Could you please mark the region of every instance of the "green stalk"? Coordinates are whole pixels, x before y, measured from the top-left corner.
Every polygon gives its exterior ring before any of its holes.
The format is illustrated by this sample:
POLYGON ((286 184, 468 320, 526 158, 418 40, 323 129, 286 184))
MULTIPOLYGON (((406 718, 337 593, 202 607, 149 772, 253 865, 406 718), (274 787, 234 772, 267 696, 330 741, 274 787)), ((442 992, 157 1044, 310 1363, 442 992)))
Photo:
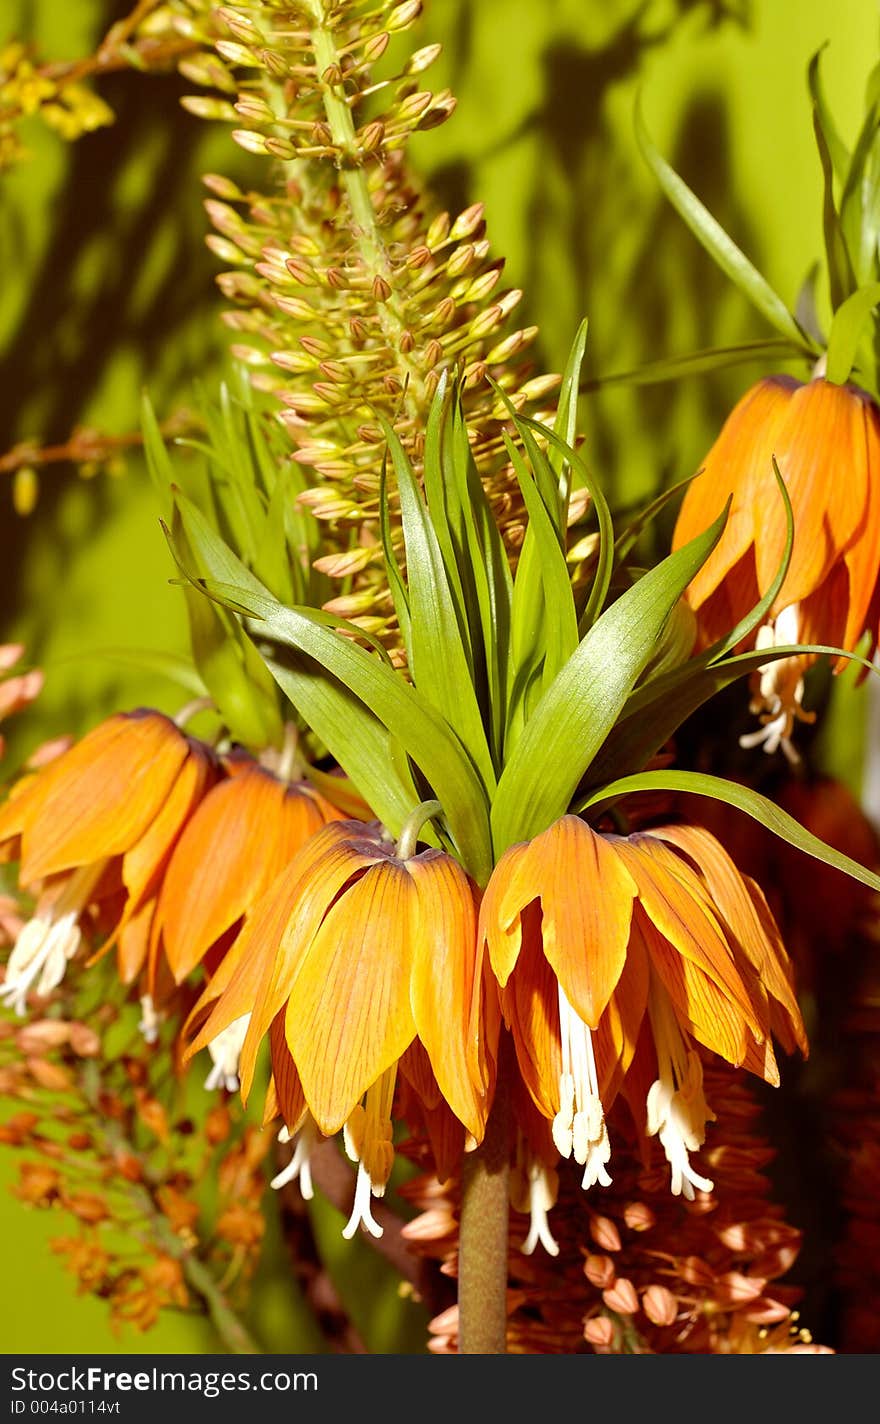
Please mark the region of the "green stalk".
POLYGON ((495 1095, 484 1138, 479 1147, 463 1156, 458 1268, 459 1353, 484 1354, 506 1354, 507 1311, 509 1187, 511 1116, 508 1076, 502 1052, 495 1095))

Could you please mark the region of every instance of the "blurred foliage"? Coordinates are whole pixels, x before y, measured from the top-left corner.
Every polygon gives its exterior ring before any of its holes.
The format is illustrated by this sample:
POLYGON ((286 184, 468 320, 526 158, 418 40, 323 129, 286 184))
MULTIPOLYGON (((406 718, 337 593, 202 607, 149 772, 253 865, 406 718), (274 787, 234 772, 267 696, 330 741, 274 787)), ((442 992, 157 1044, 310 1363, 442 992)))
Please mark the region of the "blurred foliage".
MULTIPOLYGON (((444 44, 435 83, 449 83, 460 102, 452 122, 415 140, 412 154, 442 204, 454 210, 484 200, 493 251, 506 257, 506 280, 525 291, 522 319, 542 327, 536 362, 560 370, 579 318, 588 316, 587 376, 606 375, 652 359, 771 334, 719 274, 657 190, 632 137, 632 111, 639 88, 648 125, 659 148, 790 305, 794 302, 821 240, 821 172, 812 141, 806 71, 811 54, 827 39, 824 84, 844 137, 854 134, 877 43, 876 0, 631 0, 479 0, 428 0, 418 42, 444 44)), ((215 170, 244 182, 253 162, 221 129, 195 121, 177 102, 190 86, 173 74, 146 76, 124 71, 103 78, 96 88, 118 117, 69 146, 37 120, 22 126, 29 158, 1 178, 0 253, 6 278, 0 290, 0 455, 19 442, 62 443, 80 426, 119 436, 137 430, 144 386, 162 420, 188 406, 196 380, 207 385, 225 370, 214 259, 205 247, 200 173, 215 170)), ((37 711, 8 729, 12 765, 48 736, 85 730, 110 710, 146 702, 170 711, 183 699, 179 689, 107 651, 186 647, 183 611, 143 461, 130 453, 123 474, 85 481, 66 463, 45 468, 36 511, 25 520, 14 511, 10 480, 2 491, 3 640, 20 639, 48 677, 37 711)), ((629 504, 694 471, 730 407, 761 370, 745 366, 650 388, 611 387, 584 397, 581 415, 588 458, 613 503, 629 504)), ((3 1344, 6 1351, 198 1351, 217 1347, 202 1322, 166 1317, 150 1335, 111 1337, 99 1302, 79 1298, 45 1243, 51 1227, 0 1190, 7 1274, 17 1289, 3 1344)), ((422 1348, 423 1313, 397 1299, 396 1287, 365 1244, 341 1242, 335 1210, 322 1206, 317 1228, 344 1289, 370 1305, 355 1322, 375 1351, 422 1348)), ((113 0, 3 0, 0 46, 15 36, 49 60, 86 54, 128 6, 113 0)), ((283 1254, 270 1239, 264 1278, 255 1294, 255 1330, 270 1351, 320 1348, 293 1307, 283 1254)), ((861 765, 860 715, 848 677, 839 680, 817 753, 824 768, 856 785, 861 765)), ((0 1189, 11 1169, 0 1157, 0 1189)))

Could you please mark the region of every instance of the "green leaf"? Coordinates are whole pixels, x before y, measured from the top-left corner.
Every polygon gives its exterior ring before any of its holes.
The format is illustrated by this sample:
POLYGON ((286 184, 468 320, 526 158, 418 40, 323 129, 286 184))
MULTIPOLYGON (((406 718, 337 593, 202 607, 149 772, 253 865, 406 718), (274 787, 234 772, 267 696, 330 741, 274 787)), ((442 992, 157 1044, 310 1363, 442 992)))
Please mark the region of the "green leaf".
POLYGON ((750 788, 718 777, 687 771, 650 771, 617 780, 595 792, 584 804, 583 809, 598 811, 627 796, 642 792, 666 791, 697 794, 719 800, 746 813, 773 833, 817 860, 837 869, 875 890, 880 890, 880 876, 830 846, 807 830, 773 802, 750 788))
POLYGON ((696 478, 700 470, 664 490, 647 505, 643 507, 617 537, 614 546, 614 557, 619 562, 626 558, 643 531, 672 500, 696 478))
POLYGON ((827 41, 812 56, 808 66, 808 85, 816 116, 836 179, 843 185, 850 169, 850 154, 840 136, 826 101, 820 73, 820 58, 827 45, 827 41))
POLYGON ((798 340, 773 338, 701 350, 682 356, 658 359, 628 371, 592 377, 582 381, 581 392, 589 392, 615 385, 631 385, 636 386, 658 384, 713 370, 754 362, 763 366, 772 361, 787 361, 796 355, 815 360, 820 351, 802 334, 798 340))
POLYGON ((832 645, 802 644, 745 652, 707 666, 704 655, 637 687, 627 702, 624 715, 614 726, 587 773, 584 784, 589 787, 641 770, 693 713, 713 696, 737 680, 781 659, 807 654, 846 657, 877 673, 875 666, 860 655, 832 645))
MULTIPOLYGON (((577 431, 577 419, 580 378, 588 331, 588 322, 585 317, 579 325, 569 354, 558 396, 554 432, 569 447, 574 447, 577 431)), ((573 471, 559 446, 550 451, 550 462, 559 480, 564 507, 567 511, 568 497, 573 471)))
MULTIPOLYGON (((458 401, 453 409, 451 476, 458 486, 458 502, 462 519, 460 560, 472 587, 472 600, 477 607, 485 684, 486 715, 494 766, 500 766, 502 761, 507 693, 513 583, 506 549, 473 458, 462 406, 458 401)), ((476 628, 472 632, 476 655, 476 628)))
POLYGON ((406 554, 410 626, 411 676, 422 697, 436 708, 467 749, 487 791, 495 790, 496 777, 473 682, 469 650, 459 622, 438 539, 405 451, 391 426, 380 416, 396 474, 406 554))
POLYGON ((837 384, 845 384, 849 378, 855 363, 857 349, 866 323, 880 301, 880 283, 872 282, 856 291, 840 305, 834 315, 829 334, 826 370, 826 379, 837 384))
POLYGON ((656 651, 658 638, 676 602, 719 540, 728 513, 727 508, 710 528, 646 573, 598 618, 535 709, 500 780, 492 809, 492 825, 497 855, 515 841, 536 835, 566 812, 575 791, 595 755, 613 727, 639 675, 656 651))
POLYGON ((175 481, 174 469, 148 394, 144 390, 141 401, 141 428, 147 468, 158 498, 160 513, 166 520, 170 518, 172 502, 171 488, 175 481))
POLYGON ((530 704, 556 676, 578 645, 577 620, 567 564, 558 533, 530 470, 508 434, 504 432, 505 446, 522 494, 528 518, 528 529, 514 580, 511 616, 511 648, 509 668, 512 682, 505 726, 505 746, 508 750, 515 744, 528 715, 530 704))
POLYGON ((285 534, 284 518, 286 505, 293 498, 286 470, 282 466, 279 470, 263 519, 262 528, 257 531, 254 550, 253 569, 260 580, 281 602, 306 601, 306 587, 299 563, 291 558, 285 534))
POLYGON ((684 182, 661 156, 649 138, 642 116, 640 102, 637 101, 635 113, 635 134, 641 151, 667 198, 718 266, 777 331, 800 347, 806 339, 796 321, 773 289, 684 182))
POLYGON ((878 218, 878 148, 880 144, 878 133, 878 117, 880 110, 877 97, 871 98, 872 87, 870 83, 866 111, 853 153, 840 202, 840 222, 861 283, 876 273, 876 241, 878 218))
POLYGON ((814 105, 813 112, 814 129, 823 173, 823 232, 832 311, 836 311, 856 287, 856 281, 844 231, 834 200, 833 187, 833 165, 821 124, 814 105))
POLYGON ((397 836, 421 798, 403 783, 396 770, 393 741, 387 728, 344 683, 327 672, 311 658, 284 646, 273 656, 264 653, 266 666, 283 692, 309 727, 313 729, 329 752, 392 835, 397 836))
MULTIPOLYGON (((613 569, 615 540, 611 513, 601 488, 578 452, 571 447, 563 446, 568 458, 591 497, 599 528, 599 546, 593 585, 589 598, 579 620, 579 633, 583 635, 599 615, 608 593, 613 569)), ((562 445, 559 436, 529 418, 523 418, 522 423, 541 431, 552 448, 562 445)))
MULTIPOLYGON (((350 640, 318 623, 313 609, 288 609, 263 592, 210 579, 202 581, 208 595, 246 614, 248 630, 259 645, 280 644, 306 656, 315 668, 312 676, 319 679, 326 673, 349 690, 406 750, 444 807, 445 820, 462 860, 476 880, 485 885, 492 868, 486 795, 478 775, 463 745, 436 709, 400 674, 350 640)), ((375 803, 374 783, 388 773, 387 762, 378 762, 368 785, 362 767, 357 774, 338 739, 334 738, 334 755, 371 805, 375 803)), ((330 747, 325 727, 314 717, 306 718, 318 737, 330 747)), ((270 652, 264 656, 272 673, 279 660, 270 652)))
POLYGON ((387 495, 387 456, 383 460, 379 490, 380 530, 387 578, 408 664, 412 662, 411 643, 411 620, 408 594, 399 563, 394 549, 393 538, 387 495))
POLYGON ((198 563, 179 508, 175 502, 171 528, 161 523, 177 563, 190 579, 184 586, 193 662, 233 739, 255 750, 280 744, 283 729, 277 706, 277 696, 270 682, 268 689, 263 685, 266 674, 252 646, 236 622, 222 609, 211 604, 191 582, 191 571, 198 563), (254 676, 250 658, 256 658, 258 675, 254 676))

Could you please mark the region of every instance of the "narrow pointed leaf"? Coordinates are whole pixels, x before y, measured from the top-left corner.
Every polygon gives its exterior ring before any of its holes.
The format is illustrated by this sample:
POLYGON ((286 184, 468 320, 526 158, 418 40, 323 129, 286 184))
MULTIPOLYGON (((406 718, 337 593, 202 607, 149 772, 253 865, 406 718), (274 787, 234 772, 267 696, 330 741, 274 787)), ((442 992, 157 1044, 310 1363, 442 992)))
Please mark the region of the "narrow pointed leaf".
POLYGON ((796 344, 802 345, 805 339, 797 323, 779 296, 674 170, 661 156, 650 139, 642 117, 640 104, 636 103, 635 134, 641 151, 665 195, 701 244, 721 269, 776 330, 796 344))
MULTIPOLYGON (((247 612, 247 628, 262 648, 266 643, 280 644, 305 655, 313 664, 315 678, 326 672, 350 690, 403 746, 424 775, 444 809, 444 815, 463 862, 477 881, 484 883, 491 869, 486 796, 479 777, 461 742, 433 706, 396 671, 349 639, 323 626, 314 616, 314 610, 285 608, 267 594, 213 580, 203 580, 206 592, 213 598, 247 612)), ((348 765, 341 747, 333 753, 372 805, 374 797, 348 765)), ((323 726, 310 720, 316 734, 326 742, 323 726)), ((278 659, 264 653, 273 676, 278 659)))
POLYGON ((650 771, 617 780, 599 789, 584 805, 584 810, 598 810, 624 797, 642 792, 668 791, 701 795, 721 801, 746 813, 770 831, 805 853, 839 870, 875 890, 880 890, 880 876, 833 848, 811 833, 772 801, 750 788, 718 777, 687 771, 650 771))
POLYGON ((599 617, 539 703, 501 777, 491 813, 496 855, 518 840, 537 834, 566 812, 576 788, 617 719, 636 680, 656 650, 657 639, 675 603, 720 538, 728 513, 727 507, 709 529, 646 573, 599 617))
POLYGON ((827 45, 827 41, 811 58, 808 68, 808 87, 813 103, 817 122, 820 126, 835 178, 842 185, 845 181, 850 168, 851 159, 849 151, 840 136, 826 101, 820 73, 820 58, 827 45))
POLYGON ((467 749, 487 789, 495 786, 495 774, 473 682, 469 653, 457 614, 438 540, 405 451, 391 426, 382 422, 396 475, 406 551, 408 596, 410 612, 410 647, 412 676, 422 698, 436 708, 467 749))
POLYGON ((880 283, 872 282, 856 291, 841 304, 835 313, 830 328, 827 354, 826 377, 829 381, 843 385, 849 378, 856 360, 856 353, 867 322, 880 301, 880 283))
MULTIPOLYGON (((625 713, 615 725, 588 770, 585 780, 586 787, 601 785, 610 780, 639 771, 670 739, 684 722, 713 696, 739 679, 786 657, 810 654, 849 658, 876 672, 876 666, 859 655, 831 645, 805 644, 742 653, 708 665, 703 657, 697 658, 635 689, 626 704, 625 713)), ((579 810, 586 803, 578 802, 579 810)))
POLYGON ((804 335, 797 340, 774 338, 697 351, 683 356, 663 358, 646 363, 631 370, 586 378, 580 387, 583 392, 599 390, 614 385, 630 385, 635 386, 659 384, 710 371, 753 362, 765 366, 768 362, 787 361, 798 355, 814 359, 819 355, 818 351, 804 335))
POLYGON ((839 214, 835 205, 833 190, 834 175, 832 161, 818 116, 814 105, 813 114, 814 129, 823 173, 823 227, 826 261, 832 310, 836 311, 855 289, 856 282, 851 259, 839 214))

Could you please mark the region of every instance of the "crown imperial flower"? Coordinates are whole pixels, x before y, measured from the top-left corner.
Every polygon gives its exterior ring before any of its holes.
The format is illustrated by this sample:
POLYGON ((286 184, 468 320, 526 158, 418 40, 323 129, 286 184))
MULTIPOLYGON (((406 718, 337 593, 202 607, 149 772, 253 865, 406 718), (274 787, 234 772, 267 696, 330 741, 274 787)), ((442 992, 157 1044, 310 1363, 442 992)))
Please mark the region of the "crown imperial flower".
MULTIPOLYGON (((775 459, 791 500, 794 526, 793 550, 784 581, 757 635, 757 648, 814 641, 853 650, 867 631, 872 652, 878 637, 878 574, 880 570, 880 407, 855 385, 839 385, 820 377, 804 383, 782 374, 757 382, 736 404, 684 498, 674 532, 673 548, 681 547, 718 516, 730 496, 729 520, 717 545, 689 586, 687 598, 697 613, 700 638, 705 646, 729 631, 757 603, 781 566, 786 540, 786 520, 772 467, 775 459)), ((765 725, 743 741, 746 746, 763 742, 769 752, 781 747, 792 757, 791 735, 795 722, 813 719, 802 710, 803 674, 811 659, 807 656, 768 663, 753 680, 753 707, 765 725)))
POLYGON ((476 888, 457 862, 443 851, 428 849, 409 855, 397 853, 373 825, 335 820, 316 833, 263 895, 221 967, 222 987, 210 982, 191 1020, 194 1028, 210 1003, 210 1013, 187 1050, 189 1056, 249 1013, 241 1055, 242 1095, 250 1094, 259 1044, 269 1032, 275 1099, 289 1133, 297 1133, 311 1120, 326 1137, 344 1128, 347 1151, 360 1164, 353 1221, 373 1230, 368 1199, 382 1192, 392 1165, 391 1109, 398 1064, 416 1039, 423 1045, 443 1098, 474 1138, 482 1136, 488 1108, 488 1068, 479 1028, 479 982, 476 977, 476 888))
POLYGON ((701 1064, 692 1046, 695 1040, 727 1060, 779 1082, 770 1037, 775 1031, 787 1049, 807 1048, 800 1013, 791 986, 787 958, 760 889, 737 869, 715 838, 699 827, 662 826, 624 836, 594 832, 582 819, 568 814, 531 841, 512 846, 498 862, 482 902, 479 933, 501 989, 501 1009, 513 1035, 520 1070, 536 1107, 550 1123, 557 1152, 584 1166, 583 1187, 610 1184, 611 1149, 604 1114, 631 1071, 640 1079, 657 1066, 642 1112, 648 1135, 658 1135, 672 1169, 671 1190, 689 1197, 711 1185, 690 1166, 689 1154, 700 1149, 711 1113, 703 1097, 701 1064))

